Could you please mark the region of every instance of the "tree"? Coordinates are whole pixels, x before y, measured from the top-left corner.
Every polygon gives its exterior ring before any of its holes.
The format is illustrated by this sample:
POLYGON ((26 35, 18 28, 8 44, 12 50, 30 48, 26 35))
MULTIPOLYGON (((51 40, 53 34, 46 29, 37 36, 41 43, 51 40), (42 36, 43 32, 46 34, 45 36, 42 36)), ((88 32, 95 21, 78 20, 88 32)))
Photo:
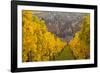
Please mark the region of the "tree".
POLYGON ((86 59, 90 57, 90 15, 88 14, 86 14, 83 19, 81 26, 81 30, 76 33, 74 38, 71 40, 69 44, 73 52, 73 54, 74 54, 76 59, 86 59))
POLYGON ((38 61, 44 61, 53 60, 55 56, 56 55, 61 51, 66 44, 65 42, 64 42, 59 38, 52 33, 50 32, 48 32, 46 25, 44 20, 39 19, 37 16, 33 15, 33 12, 31 11, 25 10, 22 12, 23 20, 22 18, 23 23, 21 24, 23 24, 22 28, 23 32, 22 30, 23 34, 22 35, 23 42, 22 40, 23 44, 22 57, 23 62, 38 61))

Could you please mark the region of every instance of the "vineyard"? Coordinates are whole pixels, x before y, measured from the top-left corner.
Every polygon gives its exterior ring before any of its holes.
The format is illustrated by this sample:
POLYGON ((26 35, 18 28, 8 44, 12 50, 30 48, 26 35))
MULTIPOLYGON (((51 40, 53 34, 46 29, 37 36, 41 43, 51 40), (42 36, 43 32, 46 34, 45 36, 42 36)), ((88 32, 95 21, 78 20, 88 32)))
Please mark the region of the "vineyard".
MULTIPOLYGON (((23 62, 46 61, 63 60, 71 60, 84 59, 88 59, 90 56, 90 15, 88 14, 80 15, 83 16, 79 18, 82 19, 79 21, 80 23, 79 27, 81 28, 76 28, 75 30, 74 25, 72 29, 70 29, 66 30, 67 29, 67 26, 66 27, 66 29, 64 29, 64 27, 57 28, 57 29, 52 27, 56 27, 63 25, 61 24, 66 25, 64 24, 68 25, 66 23, 62 23, 56 21, 52 22, 53 21, 49 22, 49 18, 47 19, 48 14, 45 13, 45 15, 41 14, 40 15, 33 11, 25 10, 23 10, 22 13, 22 60, 23 62), (69 38, 70 37, 66 35, 70 34, 71 36, 70 40, 69 38), (54 26, 54 23, 55 23, 59 25, 54 26), (71 32, 73 33, 68 33, 71 32), (63 32, 63 28, 64 30, 63 32), (45 16, 47 17, 44 17, 45 16), (59 24, 58 23, 61 23, 59 24)), ((62 14, 59 14, 55 16, 58 16, 62 14)), ((38 13, 40 13, 39 11, 38 13)), ((63 17, 64 19, 64 16, 63 17)), ((78 26, 78 23, 77 24, 78 26)))

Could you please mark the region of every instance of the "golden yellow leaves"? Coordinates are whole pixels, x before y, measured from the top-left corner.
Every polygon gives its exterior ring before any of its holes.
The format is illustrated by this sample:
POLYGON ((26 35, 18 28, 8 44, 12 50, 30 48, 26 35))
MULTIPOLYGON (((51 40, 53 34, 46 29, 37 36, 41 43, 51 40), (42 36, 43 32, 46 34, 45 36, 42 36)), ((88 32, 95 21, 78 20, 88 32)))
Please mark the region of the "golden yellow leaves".
POLYGON ((82 22, 81 30, 75 34, 75 37, 71 40, 69 44, 73 52, 73 54, 74 54, 76 59, 84 59, 89 58, 90 54, 90 16, 88 13, 85 17, 84 15, 84 20, 82 22))
POLYGON ((54 56, 62 50, 66 44, 64 41, 63 43, 61 39, 57 37, 53 34, 52 33, 47 31, 47 28, 44 21, 39 19, 37 16, 33 15, 33 12, 32 11, 28 11, 24 10, 22 14, 23 18, 23 27, 22 25, 23 33, 23 45, 22 58, 23 62, 38 61, 45 61, 52 60, 54 56))
POLYGON ((28 10, 24 10, 23 9, 22 14, 27 20, 29 20, 27 19, 32 20, 31 17, 32 19, 32 13, 33 15, 32 11, 28 10))

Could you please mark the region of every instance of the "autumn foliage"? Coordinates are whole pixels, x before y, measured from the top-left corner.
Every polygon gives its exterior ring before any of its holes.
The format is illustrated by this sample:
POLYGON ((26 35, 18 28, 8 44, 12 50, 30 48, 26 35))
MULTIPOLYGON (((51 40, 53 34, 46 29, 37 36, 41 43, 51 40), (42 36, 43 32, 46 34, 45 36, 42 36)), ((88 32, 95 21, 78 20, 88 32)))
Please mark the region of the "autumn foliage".
POLYGON ((63 40, 53 33, 48 31, 48 27, 47 29, 45 22, 42 18, 37 17, 39 16, 34 15, 34 12, 29 10, 23 10, 22 13, 22 61, 25 62, 42 61, 60 60, 64 60, 68 59, 72 60, 73 59, 86 59, 90 58, 90 16, 89 14, 85 14, 83 17, 83 20, 81 22, 80 30, 75 33, 72 39, 68 42, 64 40, 63 40), (60 56, 59 54, 60 52, 60 56), (69 56, 71 57, 68 57, 69 56), (69 58, 66 58, 67 57, 69 58))
POLYGON ((75 35, 75 37, 71 40, 69 44, 74 55, 76 59, 86 59, 90 57, 90 15, 88 14, 86 14, 83 19, 82 24, 81 22, 81 27, 80 31, 78 31, 75 35))
POLYGON ((22 53, 22 61, 24 62, 39 61, 44 61, 53 60, 54 56, 55 56, 63 49, 66 44, 65 42, 64 42, 59 38, 52 33, 50 32, 48 32, 46 25, 44 20, 38 18, 37 16, 33 15, 33 12, 32 11, 24 10, 22 12, 22 48, 23 46, 22 53))

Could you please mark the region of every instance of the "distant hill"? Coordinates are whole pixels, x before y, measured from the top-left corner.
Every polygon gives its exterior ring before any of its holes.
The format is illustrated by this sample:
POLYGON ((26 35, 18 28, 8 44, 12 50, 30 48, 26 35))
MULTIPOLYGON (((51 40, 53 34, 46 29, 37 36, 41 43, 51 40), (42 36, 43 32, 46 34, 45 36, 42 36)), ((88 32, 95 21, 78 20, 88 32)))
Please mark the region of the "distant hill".
POLYGON ((82 21, 84 14, 85 13, 78 13, 64 12, 42 12, 44 11, 38 12, 40 11, 36 12, 38 11, 33 11, 33 15, 35 15, 39 17, 40 19, 44 20, 47 26, 48 30, 49 31, 53 33, 57 36, 68 42, 72 39, 75 33, 80 30, 81 21, 82 21))

